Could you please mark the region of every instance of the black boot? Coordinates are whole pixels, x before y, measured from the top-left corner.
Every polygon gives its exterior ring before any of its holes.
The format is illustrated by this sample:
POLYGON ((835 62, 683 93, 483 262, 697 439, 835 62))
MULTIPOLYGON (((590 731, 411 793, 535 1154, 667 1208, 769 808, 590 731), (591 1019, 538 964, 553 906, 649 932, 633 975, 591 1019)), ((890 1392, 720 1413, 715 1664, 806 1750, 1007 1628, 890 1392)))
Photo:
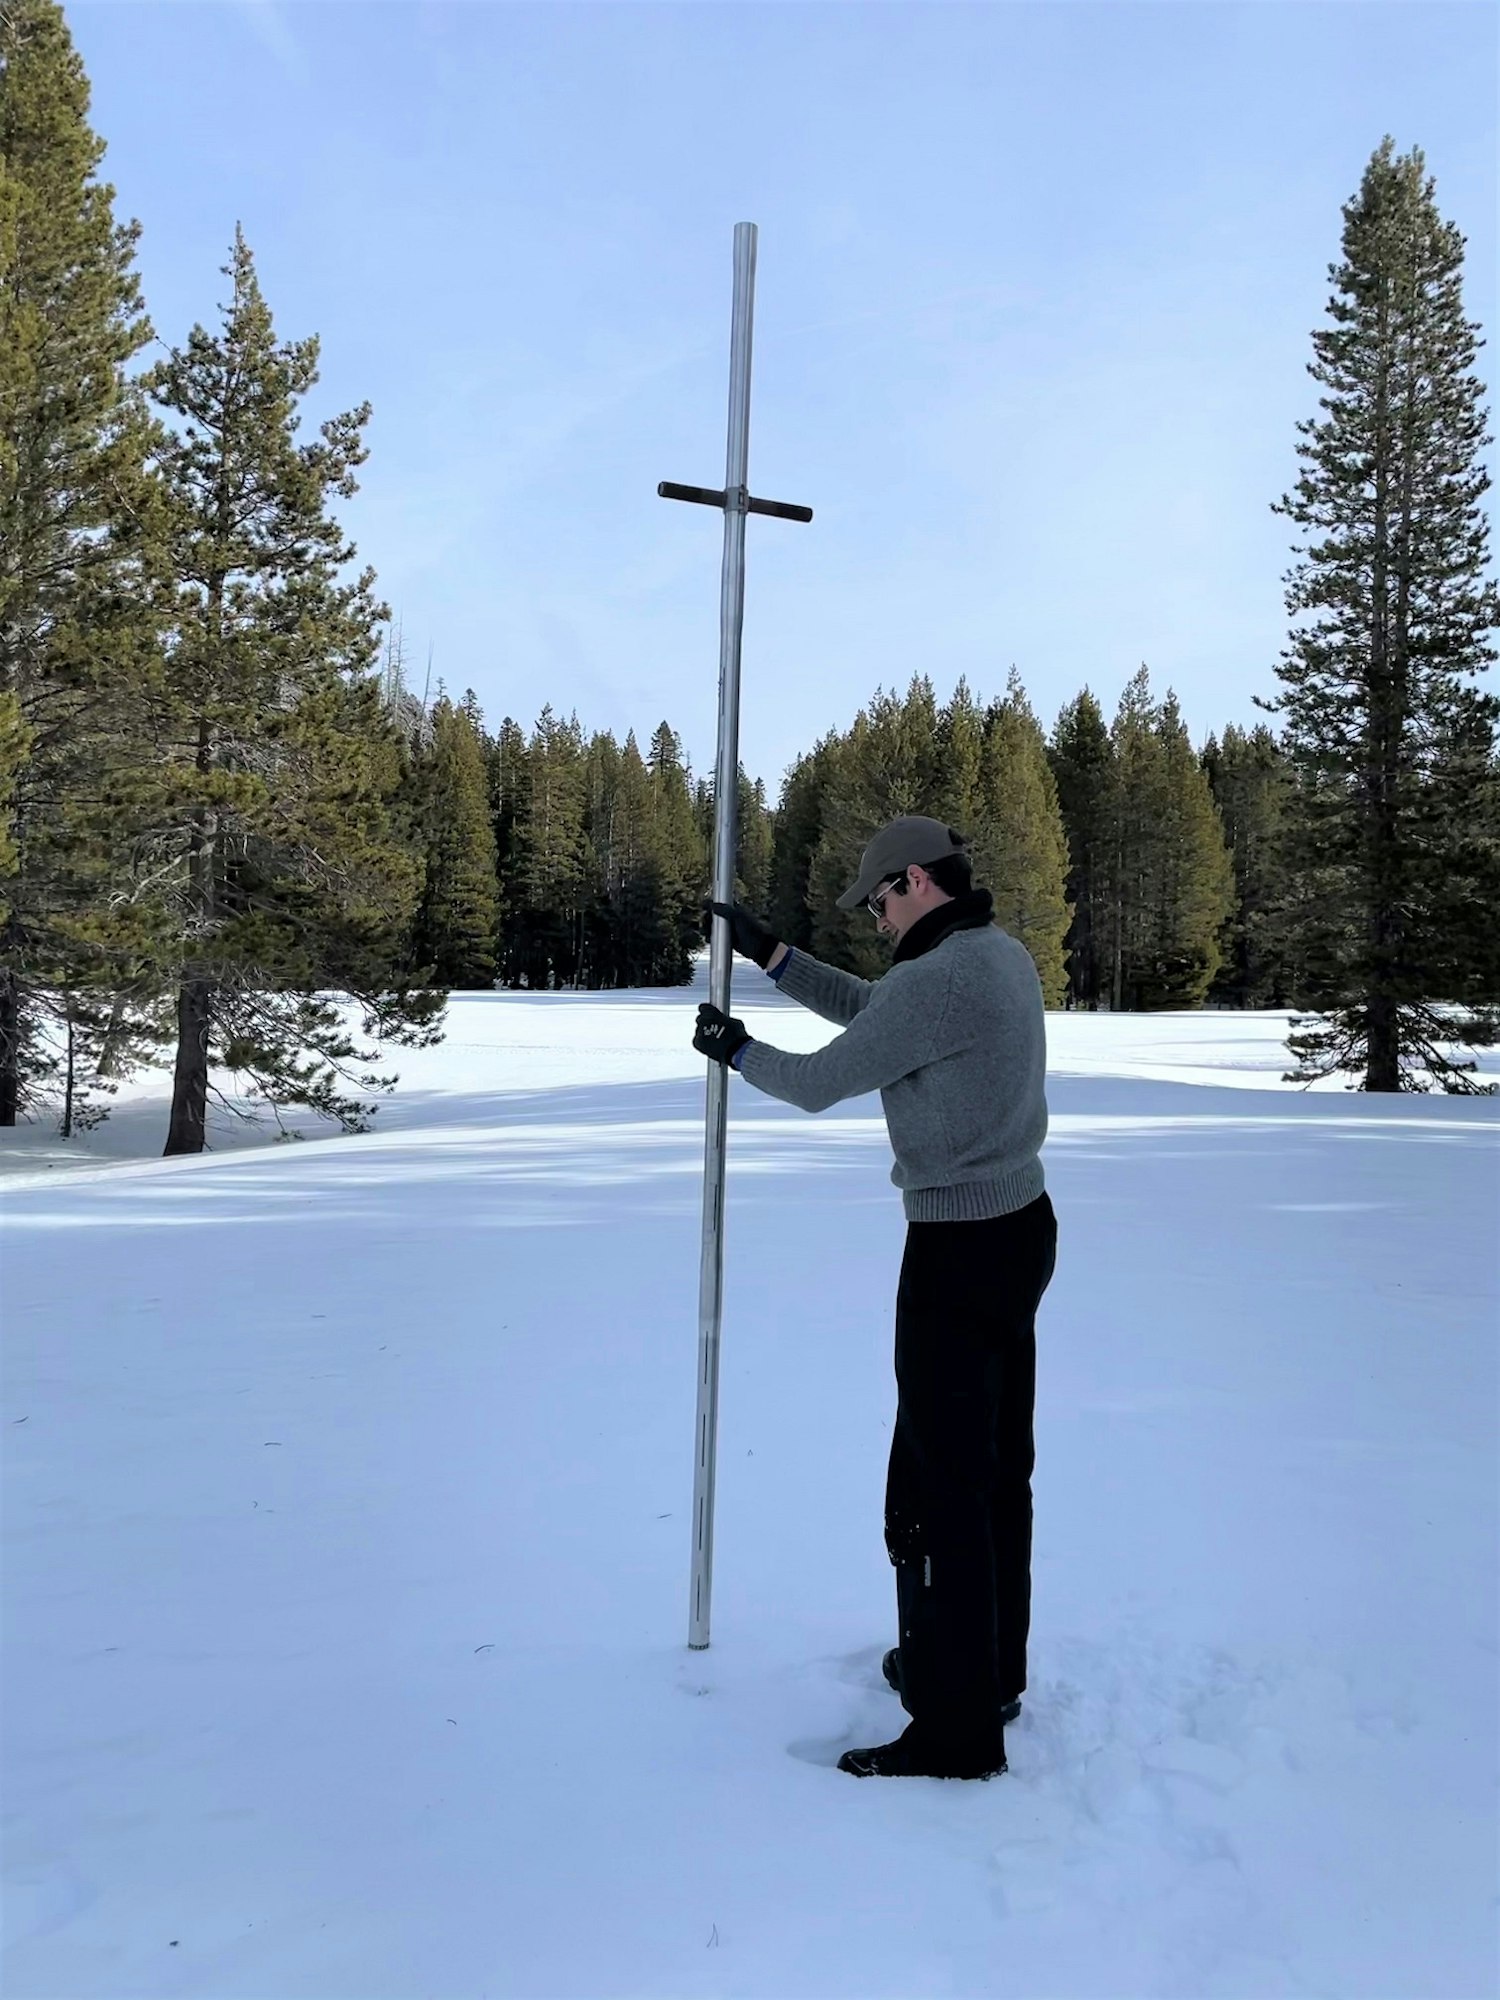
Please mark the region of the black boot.
POLYGON ((838 1761, 838 1768, 855 1776, 919 1776, 959 1779, 986 1779, 1004 1773, 1008 1768, 1003 1745, 1003 1731, 998 1731, 996 1743, 965 1748, 933 1741, 925 1736, 920 1725, 913 1721, 899 1738, 887 1744, 848 1751, 838 1761))
MULTIPOLYGON (((883 1674, 888 1683, 905 1703, 904 1688, 901 1678, 899 1647, 893 1647, 885 1653, 882 1663, 883 1674)), ((1017 1719, 1021 1711, 1021 1702, 1018 1696, 1004 1702, 1000 1711, 1001 1726, 1010 1724, 1017 1719)))

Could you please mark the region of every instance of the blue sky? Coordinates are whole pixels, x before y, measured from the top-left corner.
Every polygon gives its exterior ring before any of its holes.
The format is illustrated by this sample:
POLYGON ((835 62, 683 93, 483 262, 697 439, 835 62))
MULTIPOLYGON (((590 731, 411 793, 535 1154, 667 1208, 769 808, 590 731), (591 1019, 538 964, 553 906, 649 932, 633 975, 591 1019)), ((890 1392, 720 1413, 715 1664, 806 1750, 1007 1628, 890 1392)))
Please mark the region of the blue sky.
POLYGON ((814 507, 812 525, 750 525, 740 751, 775 796, 785 766, 873 692, 925 670, 945 697, 961 673, 985 697, 1017 666, 1045 725, 1086 681, 1110 710, 1138 664, 1177 691, 1196 740, 1274 692, 1291 527, 1268 507, 1295 479, 1295 422, 1317 410, 1309 334, 1322 322, 1345 203, 1382 135, 1424 149, 1442 210, 1468 236, 1467 311, 1492 335, 1496 319, 1497 20, 1488 4, 920 4, 322 4, 322 0, 94 0, 69 8, 121 209, 144 223, 140 267, 158 336, 173 343, 215 312, 235 222, 244 225, 281 335, 323 337, 323 374, 309 420, 369 398, 371 456, 346 517, 418 665, 478 691, 491 724, 552 705, 619 734, 670 719, 699 770, 712 765, 717 695, 720 516, 658 499, 656 482, 723 483, 733 224, 759 224, 750 489, 814 507))

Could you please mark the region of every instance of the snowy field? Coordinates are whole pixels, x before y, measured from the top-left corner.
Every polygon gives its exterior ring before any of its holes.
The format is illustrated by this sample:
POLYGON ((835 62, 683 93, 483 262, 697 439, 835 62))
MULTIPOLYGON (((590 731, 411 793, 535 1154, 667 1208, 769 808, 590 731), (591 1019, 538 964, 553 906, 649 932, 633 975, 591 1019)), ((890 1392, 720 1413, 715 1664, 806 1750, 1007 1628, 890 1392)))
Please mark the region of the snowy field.
MULTIPOLYGON (((164 1162, 166 1078, 137 1083, 87 1142, 3 1133, 4 1985, 6 2000, 482 2000, 953 1995, 1488 2000, 1497 1992, 1497 1378, 1500 1102, 1375 1098, 1283 1086, 1282 1016, 1051 1017, 1049 1184, 1060 1220, 1059 1271, 1040 1316, 1033 1667, 1005 1778, 985 1784, 853 1779, 833 1769, 841 1749, 894 1736, 905 1721, 878 1668, 896 1628, 880 1515, 892 1408, 891 1316, 904 1230, 875 1099, 805 1118, 734 1080, 713 1647, 686 1649, 704 1065, 690 1051, 694 994, 461 996, 441 1048, 394 1055, 403 1081, 367 1136, 276 1146, 219 1124, 212 1157, 164 1162)), ((780 1046, 813 1047, 831 1032, 750 971, 737 974, 736 1009, 780 1046)))

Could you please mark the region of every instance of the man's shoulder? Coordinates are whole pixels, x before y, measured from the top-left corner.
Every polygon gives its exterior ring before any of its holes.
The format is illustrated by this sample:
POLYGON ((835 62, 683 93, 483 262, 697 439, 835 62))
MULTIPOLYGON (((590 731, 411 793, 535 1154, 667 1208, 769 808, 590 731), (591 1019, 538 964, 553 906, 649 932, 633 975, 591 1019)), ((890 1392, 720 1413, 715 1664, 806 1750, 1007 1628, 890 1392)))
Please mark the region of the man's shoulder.
POLYGON ((1018 941, 995 921, 956 930, 943 940, 943 947, 957 947, 960 952, 998 956, 1006 956, 1018 941))
POLYGON ((872 1002, 884 992, 890 995, 903 987, 944 985, 972 973, 982 978, 992 978, 999 972, 1016 972, 1032 966, 1031 954, 1015 936, 994 922, 955 930, 917 957, 892 963, 873 983, 872 1002))
POLYGON ((1024 943, 996 922, 953 934, 945 943, 959 947, 954 956, 955 962, 966 970, 972 968, 974 975, 984 979, 1035 977, 1035 966, 1030 953, 1024 943))
POLYGON ((915 958, 893 963, 872 981, 869 1007, 897 1003, 904 994, 920 1005, 920 997, 952 978, 951 961, 945 961, 940 947, 915 958))

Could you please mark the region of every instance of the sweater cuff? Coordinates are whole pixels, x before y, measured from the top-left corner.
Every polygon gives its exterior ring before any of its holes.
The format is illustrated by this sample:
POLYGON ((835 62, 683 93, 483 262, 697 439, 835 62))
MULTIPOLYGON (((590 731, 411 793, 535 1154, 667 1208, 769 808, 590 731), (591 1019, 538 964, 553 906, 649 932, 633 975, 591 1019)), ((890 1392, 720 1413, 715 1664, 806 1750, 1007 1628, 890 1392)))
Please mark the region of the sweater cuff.
POLYGON ((768 969, 767 975, 775 983, 779 984, 791 963, 795 954, 793 948, 788 947, 786 954, 774 971, 768 969))
POLYGON ((754 1038, 747 1038, 736 1049, 729 1059, 730 1066, 738 1072, 740 1070, 744 1052, 754 1038))

